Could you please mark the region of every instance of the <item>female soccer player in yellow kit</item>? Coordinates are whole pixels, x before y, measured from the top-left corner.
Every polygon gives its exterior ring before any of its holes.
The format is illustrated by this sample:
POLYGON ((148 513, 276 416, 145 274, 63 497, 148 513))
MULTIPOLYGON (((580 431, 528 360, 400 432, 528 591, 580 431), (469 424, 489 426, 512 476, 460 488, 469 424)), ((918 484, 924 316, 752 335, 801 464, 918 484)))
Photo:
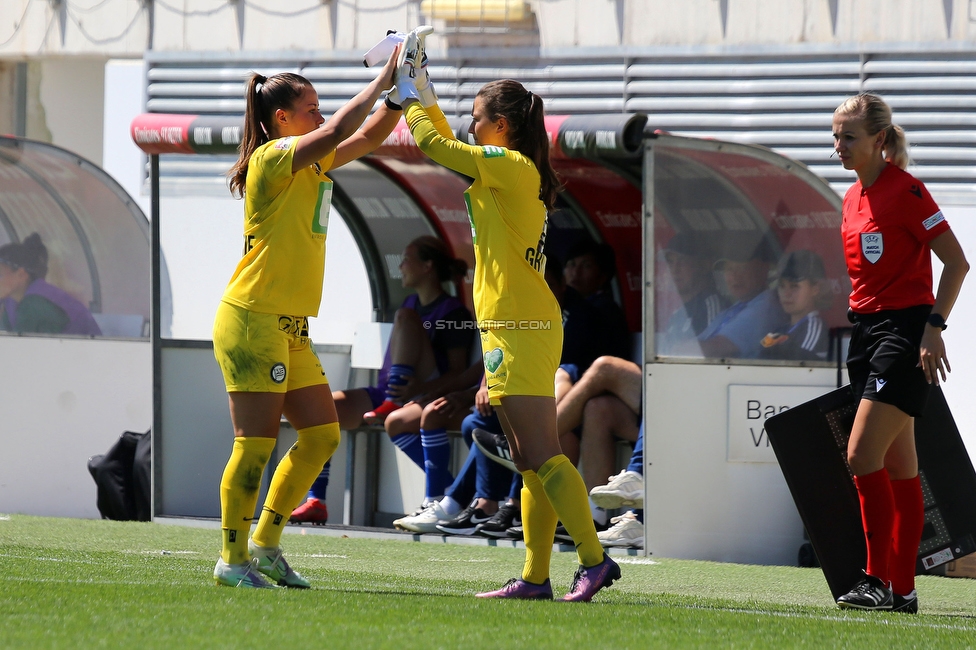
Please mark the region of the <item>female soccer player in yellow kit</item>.
POLYGON ((423 69, 412 70, 412 61, 421 62, 423 43, 415 38, 404 42, 406 61, 398 70, 396 93, 404 104, 406 119, 419 148, 436 162, 475 179, 465 193, 475 251, 474 302, 481 335, 490 403, 497 408, 516 466, 523 475, 522 510, 526 557, 522 575, 498 590, 477 595, 489 598, 552 599, 549 565, 557 520, 561 520, 576 544, 580 565, 565 601, 586 601, 620 576, 619 567, 606 555, 597 537, 587 501, 587 491, 577 470, 560 449, 557 434, 553 378, 559 362, 562 340, 561 311, 544 279, 547 212, 554 204, 559 183, 550 162, 542 99, 513 80, 494 81, 481 88, 474 102, 472 130, 477 146, 468 145, 454 138, 423 69))
POLYGON ((318 314, 324 271, 325 246, 332 186, 326 172, 371 152, 385 139, 402 116, 399 107, 384 106, 362 125, 382 91, 391 87, 396 66, 396 51, 376 79, 325 122, 319 111, 317 94, 309 80, 295 74, 252 75, 247 86, 244 136, 238 161, 229 173, 232 193, 245 199, 244 254, 227 287, 217 311, 213 335, 215 355, 225 378, 235 436, 233 449, 220 483, 222 551, 214 572, 216 584, 245 587, 272 587, 268 580, 281 586, 307 588, 310 583, 288 566, 279 547, 282 528, 340 442, 337 415, 328 382, 309 340, 307 318, 318 314), (282 414, 295 427, 299 439, 277 465, 254 535, 248 539, 264 468, 275 445, 282 414))

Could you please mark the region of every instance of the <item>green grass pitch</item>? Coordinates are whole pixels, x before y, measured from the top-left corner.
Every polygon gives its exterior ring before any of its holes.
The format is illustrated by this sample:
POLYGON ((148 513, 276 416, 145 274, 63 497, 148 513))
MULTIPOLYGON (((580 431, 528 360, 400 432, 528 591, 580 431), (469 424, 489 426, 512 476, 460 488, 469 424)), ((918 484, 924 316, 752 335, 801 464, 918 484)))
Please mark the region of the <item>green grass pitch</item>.
MULTIPOLYGON (((218 530, 157 524, 63 519, 0 515, 0 648, 268 648, 274 650, 297 648, 504 648, 536 650, 542 648, 644 648, 787 647, 848 648, 976 648, 976 581, 924 576, 918 582, 922 615, 849 613, 835 608, 820 570, 618 556, 624 577, 611 588, 600 592, 592 603, 485 601, 472 597, 476 591, 497 587, 520 571, 524 550, 484 546, 286 534, 282 543, 293 566, 313 581, 313 590, 239 590, 214 586, 212 572, 219 548, 218 530)), ((553 585, 558 597, 567 590, 575 567, 575 553, 553 553, 553 585)))

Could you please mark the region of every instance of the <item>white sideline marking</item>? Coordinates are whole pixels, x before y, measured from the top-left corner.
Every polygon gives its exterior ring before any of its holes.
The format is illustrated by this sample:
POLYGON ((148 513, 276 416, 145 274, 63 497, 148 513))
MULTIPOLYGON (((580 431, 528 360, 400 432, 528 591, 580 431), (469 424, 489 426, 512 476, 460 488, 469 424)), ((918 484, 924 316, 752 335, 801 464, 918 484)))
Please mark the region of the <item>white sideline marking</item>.
POLYGON ((168 550, 147 550, 145 551, 122 551, 129 553, 134 553, 132 552, 148 555, 199 555, 200 552, 185 550, 172 551, 168 550))
POLYGON ((621 559, 614 558, 614 561, 620 564, 645 565, 656 565, 661 563, 650 559, 635 559, 619 558, 621 559))
POLYGON ((299 555, 297 554, 292 556, 295 557, 323 558, 342 559, 348 559, 349 556, 345 555, 333 554, 305 554, 299 555))
POLYGON ((12 518, 8 515, 0 515, 0 521, 10 521, 11 519, 12 518))
POLYGON ((491 559, 451 559, 429 558, 428 561, 431 562, 458 563, 480 563, 491 562, 491 559))

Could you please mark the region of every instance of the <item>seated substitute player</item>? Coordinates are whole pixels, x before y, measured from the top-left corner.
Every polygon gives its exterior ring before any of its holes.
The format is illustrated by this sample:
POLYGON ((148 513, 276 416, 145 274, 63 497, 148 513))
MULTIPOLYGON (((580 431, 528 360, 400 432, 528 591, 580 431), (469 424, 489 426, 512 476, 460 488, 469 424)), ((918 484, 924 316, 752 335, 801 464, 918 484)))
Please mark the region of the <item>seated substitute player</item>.
POLYGON ((715 318, 729 306, 727 301, 716 288, 713 274, 714 256, 700 237, 691 232, 679 232, 673 236, 662 251, 672 284, 683 304, 669 318, 665 328, 657 338, 659 355, 701 356, 701 349, 697 337, 715 318))
POLYGON ((781 261, 777 274, 776 290, 781 306, 790 319, 788 326, 781 332, 767 334, 761 342, 760 358, 766 359, 822 361, 827 359, 829 340, 829 330, 818 310, 828 307, 830 297, 825 288, 825 272, 822 259, 815 252, 808 250, 798 250, 792 252, 781 261))
MULTIPOLYGON (((446 435, 429 435, 425 438, 420 432, 422 407, 418 402, 402 408, 402 402, 423 397, 428 400, 443 396, 449 392, 466 389, 477 377, 469 382, 460 376, 468 367, 474 331, 470 326, 471 314, 459 299, 448 294, 444 289, 445 282, 460 280, 468 267, 463 260, 452 258, 445 242, 431 236, 421 236, 406 246, 399 266, 403 286, 417 291, 406 298, 394 317, 394 326, 376 386, 336 391, 334 396, 340 427, 347 431, 382 417, 392 442, 422 469, 430 461, 438 478, 445 470, 450 451, 446 435)), ((331 463, 327 463, 310 489, 306 501, 291 514, 291 521, 298 523, 326 523, 328 514, 325 502, 331 463)))
POLYGON ((48 251, 38 233, 33 233, 20 242, 8 243, 0 247, 0 330, 24 333, 99 335, 101 331, 87 307, 67 292, 45 281, 49 262, 48 251))
POLYGON ((775 257, 766 240, 745 243, 733 238, 728 243, 723 257, 716 262, 716 269, 722 272, 728 292, 736 302, 712 321, 698 337, 703 355, 708 358, 758 358, 761 347, 760 341, 767 333, 779 331, 788 320, 774 291, 769 288, 769 268, 775 257))

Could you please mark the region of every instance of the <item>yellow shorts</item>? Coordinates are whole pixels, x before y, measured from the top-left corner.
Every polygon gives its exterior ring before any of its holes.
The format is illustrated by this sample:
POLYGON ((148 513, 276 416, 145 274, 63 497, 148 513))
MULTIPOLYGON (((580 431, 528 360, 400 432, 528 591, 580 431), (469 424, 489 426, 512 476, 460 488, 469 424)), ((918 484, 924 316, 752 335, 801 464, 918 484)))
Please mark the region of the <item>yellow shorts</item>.
POLYGON ((481 341, 485 367, 487 387, 491 405, 500 405, 500 398, 508 396, 541 396, 554 397, 554 379, 561 353, 563 333, 560 327, 552 330, 513 330, 501 329, 481 330, 481 341))
POLYGON ((228 392, 263 392, 282 393, 314 385, 328 384, 328 380, 308 336, 307 317, 278 315, 254 312, 222 301, 217 310, 213 331, 214 354, 222 372, 228 392))

